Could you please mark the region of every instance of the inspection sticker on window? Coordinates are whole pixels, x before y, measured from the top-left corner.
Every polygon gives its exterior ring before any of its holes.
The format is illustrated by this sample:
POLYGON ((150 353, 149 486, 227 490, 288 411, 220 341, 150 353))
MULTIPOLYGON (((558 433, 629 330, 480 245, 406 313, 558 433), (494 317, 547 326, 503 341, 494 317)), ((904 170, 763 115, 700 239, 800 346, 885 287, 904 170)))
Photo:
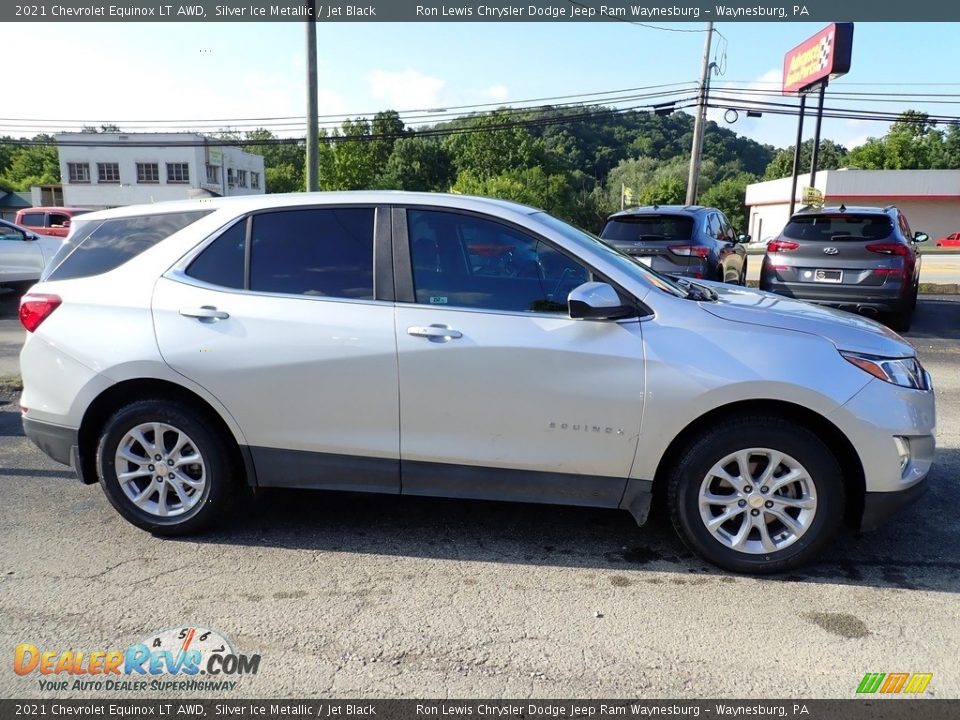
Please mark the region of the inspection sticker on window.
POLYGON ((448 300, 447 296, 430 296, 429 301, 430 304, 448 304, 448 300))

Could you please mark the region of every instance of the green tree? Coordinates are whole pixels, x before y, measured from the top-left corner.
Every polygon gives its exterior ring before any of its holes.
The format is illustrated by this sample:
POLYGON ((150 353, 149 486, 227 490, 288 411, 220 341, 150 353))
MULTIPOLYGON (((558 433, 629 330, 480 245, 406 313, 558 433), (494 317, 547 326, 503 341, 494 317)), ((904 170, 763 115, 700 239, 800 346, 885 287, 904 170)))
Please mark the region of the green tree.
POLYGON ((686 194, 686 181, 672 176, 667 176, 644 187, 639 191, 637 199, 639 205, 660 205, 683 204, 686 194))
POLYGON ((448 191, 455 178, 452 161, 449 154, 439 141, 415 137, 406 137, 396 141, 382 173, 378 179, 378 185, 382 188, 417 191, 448 191))
POLYGON ((744 231, 747 226, 747 211, 745 205, 745 193, 747 185, 757 181, 756 177, 746 173, 721 180, 700 195, 700 204, 720 209, 728 219, 733 227, 739 231, 744 231))
POLYGON ((541 167, 511 169, 493 177, 481 177, 468 170, 460 173, 452 190, 457 193, 505 199, 546 210, 552 214, 569 218, 574 204, 575 192, 567 175, 560 173, 548 173, 541 167))
MULTIPOLYGON (((818 170, 831 170, 846 166, 848 151, 845 147, 825 138, 820 144, 818 155, 818 170)), ((769 180, 790 177, 792 173, 795 146, 791 146, 778 152, 767 166, 763 175, 764 179, 769 180)), ((801 149, 798 173, 809 173, 812 155, 813 139, 809 139, 801 142, 801 149)))
POLYGON ((444 146, 450 154, 458 173, 467 171, 481 179, 494 177, 511 170, 530 168, 547 164, 542 140, 531 134, 526 128, 507 125, 516 122, 516 118, 502 112, 495 112, 490 114, 471 117, 464 124, 464 131, 444 138, 444 146))
POLYGON ((15 146, 14 151, 10 153, 7 166, 0 175, 0 183, 7 187, 24 192, 34 185, 60 183, 60 166, 54 138, 49 135, 37 135, 31 141, 41 144, 15 146))

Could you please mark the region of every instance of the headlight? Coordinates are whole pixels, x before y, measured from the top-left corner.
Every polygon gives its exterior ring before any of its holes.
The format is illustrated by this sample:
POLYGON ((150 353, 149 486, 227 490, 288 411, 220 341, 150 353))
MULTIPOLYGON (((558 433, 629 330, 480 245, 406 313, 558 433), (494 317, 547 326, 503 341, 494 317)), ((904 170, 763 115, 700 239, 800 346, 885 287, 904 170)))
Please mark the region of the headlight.
POLYGON ((841 352, 842 356, 849 362, 883 381, 900 386, 914 389, 929 390, 926 373, 916 358, 886 358, 850 352, 841 352))

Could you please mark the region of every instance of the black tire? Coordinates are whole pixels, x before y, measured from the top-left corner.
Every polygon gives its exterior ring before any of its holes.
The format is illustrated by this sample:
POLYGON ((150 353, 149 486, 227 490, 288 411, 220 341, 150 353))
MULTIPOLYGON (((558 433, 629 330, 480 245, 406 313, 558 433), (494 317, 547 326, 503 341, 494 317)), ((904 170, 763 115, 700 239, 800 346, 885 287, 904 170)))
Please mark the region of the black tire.
MULTIPOLYGON (((674 527, 686 545, 706 560, 724 569, 739 573, 766 574, 788 571, 810 562, 829 544, 842 525, 846 493, 840 468, 830 449, 812 432, 803 426, 775 416, 749 416, 728 422, 693 442, 682 455, 668 478, 668 503, 674 527), (733 453, 752 448, 764 448, 786 454, 797 461, 806 472, 816 496, 816 508, 805 530, 791 544, 769 553, 751 553, 731 548, 712 534, 701 515, 699 502, 701 487, 714 465, 733 453)), ((746 507, 739 522, 748 522, 747 512, 755 512, 746 507)), ((752 528, 745 537, 754 537, 752 528)), ((763 519, 770 517, 763 509, 763 519)), ((753 488, 754 495, 761 490, 753 488)))
MULTIPOLYGON (((216 432, 214 423, 185 404, 153 398, 133 402, 117 411, 105 424, 98 443, 97 458, 101 485, 109 501, 124 518, 138 527, 160 536, 177 536, 193 534, 207 529, 225 516, 235 493, 237 473, 226 440, 216 432), (116 454, 122 441, 135 427, 150 423, 163 423, 188 437, 190 442, 184 446, 189 454, 191 447, 202 459, 202 491, 181 483, 180 487, 188 496, 188 501, 194 503, 187 510, 176 492, 171 505, 180 505, 180 513, 164 517, 137 506, 119 482, 116 464, 116 454), (192 498, 195 492, 200 492, 200 498, 192 498)), ((140 476, 125 485, 135 494, 143 493, 156 482, 159 487, 165 486, 164 493, 170 492, 174 485, 157 477, 170 477, 166 470, 180 470, 158 462, 145 468, 164 467, 159 475, 140 476)), ((138 456, 147 452, 138 442, 129 449, 138 456)), ((198 473, 199 464, 183 465, 185 473, 198 473)), ((156 488, 147 498, 157 497, 153 502, 159 507, 161 498, 156 488)), ((176 436, 170 431, 164 438, 168 446, 176 436)), ((146 432, 143 438, 155 440, 156 433, 146 432)), ((126 469, 131 470, 135 464, 131 462, 126 469)))
POLYGON ((908 299, 899 309, 889 315, 888 323, 891 328, 899 332, 905 332, 910 330, 914 312, 914 306, 915 300, 908 299))

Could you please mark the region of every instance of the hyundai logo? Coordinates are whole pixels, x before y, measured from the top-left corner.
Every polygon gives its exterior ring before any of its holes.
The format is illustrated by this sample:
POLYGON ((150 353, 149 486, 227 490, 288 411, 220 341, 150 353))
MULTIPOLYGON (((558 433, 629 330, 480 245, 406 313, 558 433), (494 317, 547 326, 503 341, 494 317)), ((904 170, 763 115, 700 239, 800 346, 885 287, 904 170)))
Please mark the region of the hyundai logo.
POLYGON ((825 247, 823 250, 824 253, 828 255, 834 255, 838 254, 838 249, 835 247, 825 247))

